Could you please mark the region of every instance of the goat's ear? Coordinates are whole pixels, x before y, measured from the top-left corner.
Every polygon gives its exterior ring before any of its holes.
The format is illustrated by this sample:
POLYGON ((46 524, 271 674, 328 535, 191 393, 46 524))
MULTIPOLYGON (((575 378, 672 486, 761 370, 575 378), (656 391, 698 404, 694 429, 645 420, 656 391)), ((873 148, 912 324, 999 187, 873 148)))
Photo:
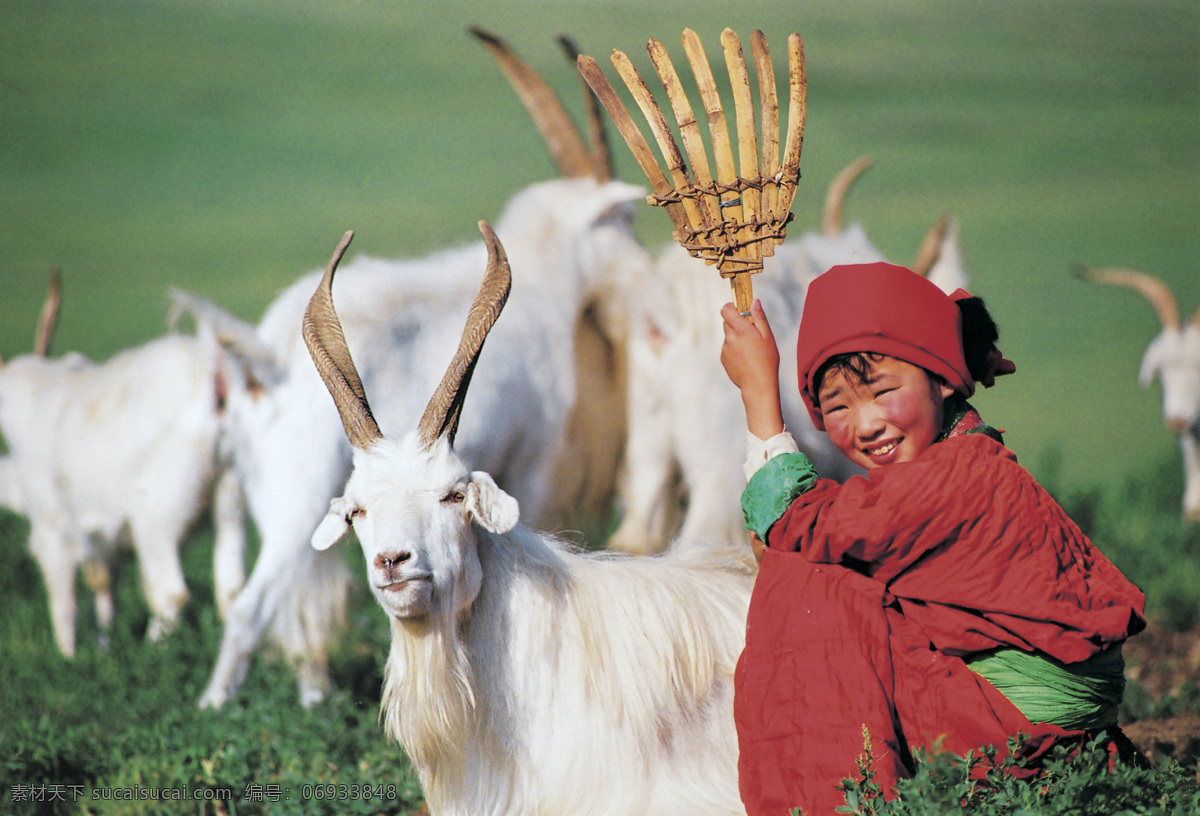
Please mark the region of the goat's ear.
POLYGON ((222 346, 229 366, 227 370, 233 375, 231 379, 236 386, 247 393, 252 399, 256 399, 285 378, 286 373, 269 349, 263 344, 254 345, 231 343, 222 338, 222 346))
POLYGON ((593 216, 595 222, 616 217, 628 217, 632 211, 631 204, 645 200, 648 191, 642 187, 615 181, 603 185, 603 196, 598 196, 594 203, 597 209, 593 216))
POLYGON ((493 533, 502 534, 512 529, 519 520, 519 503, 499 487, 488 473, 480 471, 471 472, 465 491, 465 508, 478 524, 493 533))
POLYGON ((225 372, 226 381, 229 386, 247 391, 254 398, 284 378, 286 373, 274 350, 259 338, 256 327, 203 297, 174 288, 170 293, 172 304, 169 322, 174 326, 185 315, 190 315, 197 327, 197 333, 207 345, 215 344, 223 354, 226 363, 225 372))
POLYGON ((318 550, 326 550, 342 538, 349 530, 351 525, 348 518, 349 504, 343 496, 331 500, 329 512, 314 531, 311 538, 311 545, 318 550))
POLYGON ((1159 349, 1161 335, 1145 350, 1139 369, 1138 382, 1143 387, 1148 387, 1154 380, 1159 370, 1162 353, 1159 349))

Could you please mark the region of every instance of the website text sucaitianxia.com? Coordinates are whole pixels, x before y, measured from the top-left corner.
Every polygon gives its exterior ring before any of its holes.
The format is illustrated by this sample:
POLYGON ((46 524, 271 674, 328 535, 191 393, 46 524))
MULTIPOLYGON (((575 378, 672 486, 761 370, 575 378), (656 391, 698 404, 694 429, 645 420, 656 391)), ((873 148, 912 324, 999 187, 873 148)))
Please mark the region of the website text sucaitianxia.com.
POLYGON ((398 794, 396 785, 362 785, 306 784, 295 787, 270 784, 265 785, 249 784, 240 793, 231 787, 217 786, 178 787, 148 787, 142 786, 104 787, 70 784, 14 784, 10 791, 12 803, 37 803, 103 801, 203 801, 257 803, 289 801, 293 799, 341 801, 362 800, 395 800, 398 794))

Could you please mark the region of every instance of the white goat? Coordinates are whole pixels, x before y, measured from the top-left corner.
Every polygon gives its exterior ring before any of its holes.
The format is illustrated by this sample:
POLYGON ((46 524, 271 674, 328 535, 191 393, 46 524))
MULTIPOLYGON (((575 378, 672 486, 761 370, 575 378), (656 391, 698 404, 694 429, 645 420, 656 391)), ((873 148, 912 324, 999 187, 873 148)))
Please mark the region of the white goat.
POLYGON ((1168 429, 1179 436, 1183 456, 1185 483, 1182 507, 1183 517, 1190 522, 1200 521, 1200 307, 1194 312, 1186 325, 1181 324, 1179 308, 1174 295, 1160 279, 1143 272, 1124 269, 1099 269, 1079 267, 1076 272, 1086 280, 1129 288, 1142 294, 1154 308, 1162 325, 1162 330, 1144 351, 1139 373, 1139 383, 1145 388, 1158 376, 1163 390, 1163 418, 1168 429))
MULTIPOLYGON (((745 456, 744 411, 738 394, 721 367, 719 358, 723 335, 719 308, 731 299, 729 285, 700 261, 673 244, 661 252, 629 338, 628 430, 624 476, 620 489, 622 522, 608 542, 613 550, 641 553, 662 551, 675 537, 685 540, 708 539, 731 543, 748 540, 738 501, 745 483, 742 466, 745 456)), ((807 288, 812 279, 833 265, 885 260, 858 223, 843 229, 841 214, 846 191, 872 161, 866 156, 846 168, 829 187, 821 232, 808 232, 777 247, 774 256, 765 259, 763 273, 754 276, 755 296, 763 301, 781 352, 781 399, 787 426, 822 475, 841 480, 858 472, 813 425, 799 395, 795 357, 796 338, 807 288)), ((954 223, 944 218, 927 235, 913 265, 949 292, 965 284, 954 223)))
MULTIPOLYGON (((317 559, 305 545, 321 515, 315 510, 339 492, 350 470, 350 452, 311 366, 299 367, 300 291, 316 284, 305 278, 279 297, 254 330, 223 332, 229 350, 244 374, 230 378, 229 417, 234 453, 250 510, 263 544, 248 583, 231 610, 218 661, 201 704, 219 707, 239 684, 265 628, 269 625, 289 656, 300 661, 301 700, 307 705, 320 700, 326 690, 324 651, 345 590, 345 576, 338 558, 317 559)), ((562 507, 556 496, 555 465, 565 454, 572 412, 576 402, 576 328, 589 301, 616 277, 648 261, 626 226, 626 206, 643 191, 625 184, 584 179, 562 179, 534 185, 512 198, 497 226, 531 274, 516 288, 510 310, 518 314, 495 337, 493 357, 472 399, 479 405, 464 426, 461 451, 467 461, 491 469, 522 502, 531 521, 545 524, 544 509, 562 507)), ((479 267, 484 247, 479 244, 408 262, 358 258, 338 278, 347 324, 358 332, 356 353, 373 388, 393 396, 382 419, 386 428, 410 425, 420 411, 419 394, 430 389, 455 340, 442 329, 445 320, 462 315, 466 270, 479 267)))
POLYGON ((152 614, 147 636, 153 640, 174 626, 188 595, 178 555, 181 538, 211 500, 216 538, 214 561, 216 597, 223 615, 243 583, 244 533, 241 496, 234 473, 218 451, 220 412, 218 350, 213 339, 171 334, 123 352, 99 365, 76 353, 47 360, 48 332, 41 332, 34 354, 20 356, 0 366, 0 427, 10 449, 3 466, 3 501, 31 521, 29 548, 40 566, 46 586, 55 640, 64 656, 75 655, 76 577, 80 565, 93 595, 98 627, 106 632, 113 617, 109 560, 117 546, 132 546, 138 558, 142 588, 152 614))
MULTIPOLYGON (((565 177, 533 185, 512 196, 496 225, 512 256, 527 271, 508 308, 514 315, 492 340, 489 362, 473 395, 474 408, 463 428, 459 454, 472 465, 489 469, 521 502, 526 519, 540 527, 559 527, 577 505, 600 506, 612 491, 624 434, 622 313, 609 307, 651 261, 632 233, 630 203, 643 197, 644 189, 610 180, 606 156, 589 152, 579 134, 554 123, 546 128, 558 135, 552 150, 565 177)), ((327 691, 326 648, 339 619, 348 581, 339 558, 313 552, 306 544, 325 504, 340 491, 350 471, 350 450, 299 339, 305 301, 320 274, 315 272, 280 295, 254 328, 193 296, 181 298, 221 336, 238 376, 230 377, 229 422, 235 461, 263 544, 248 583, 231 610, 213 675, 199 703, 218 708, 236 691, 267 628, 297 668, 301 703, 314 705, 327 691)), ((357 339, 355 354, 372 389, 391 395, 381 420, 385 428, 410 427, 455 345, 446 323, 461 317, 485 250, 479 243, 406 261, 359 257, 338 278, 343 317, 357 339)), ((540 94, 534 117, 566 118, 551 95, 540 94)), ((501 42, 484 38, 505 67, 521 67, 501 42)), ((540 79, 520 69, 522 80, 535 84, 540 79)))
POLYGON ((353 474, 313 537, 314 547, 327 548, 353 527, 364 552, 371 591, 390 618, 392 637, 382 700, 384 728, 405 748, 420 776, 429 809, 435 814, 743 814, 736 774, 737 748, 732 713, 732 673, 742 645, 753 571, 743 552, 678 550, 664 557, 639 558, 603 553, 585 554, 518 524, 518 504, 483 471, 471 472, 451 448, 468 378, 481 376, 497 359, 474 361, 507 296, 508 270, 500 244, 481 221, 490 246, 488 269, 463 333, 462 344, 414 433, 386 438, 376 425, 332 304, 332 277, 350 234, 343 239, 310 306, 304 333, 355 449, 353 474))
MULTIPOLYGON (((258 326, 228 330, 234 318, 213 319, 240 376, 231 376, 228 425, 247 503, 263 542, 249 580, 230 611, 218 660, 200 704, 219 707, 240 684, 253 653, 268 625, 290 659, 298 662, 302 704, 319 702, 327 688, 325 649, 337 622, 347 580, 339 558, 318 556, 305 545, 321 517, 318 509, 339 493, 350 471, 350 450, 299 340, 304 291, 315 287, 315 277, 299 280, 273 303, 258 326)), ((576 326, 595 293, 648 259, 629 233, 627 203, 643 195, 641 188, 584 178, 554 180, 529 187, 510 200, 497 226, 530 273, 516 289, 509 309, 516 314, 493 340, 491 359, 472 397, 477 406, 464 425, 460 452, 465 460, 490 470, 520 499, 530 521, 545 523, 543 510, 560 508, 553 474, 567 447, 568 430, 576 400, 576 326)), ((372 389, 392 395, 380 420, 386 429, 408 427, 419 414, 421 396, 433 387, 456 339, 444 329, 445 321, 460 317, 470 295, 468 270, 478 269, 485 254, 482 243, 408 262, 357 257, 338 279, 346 324, 356 330, 356 356, 372 389)), ((196 307, 199 321, 211 319, 213 308, 196 307)))

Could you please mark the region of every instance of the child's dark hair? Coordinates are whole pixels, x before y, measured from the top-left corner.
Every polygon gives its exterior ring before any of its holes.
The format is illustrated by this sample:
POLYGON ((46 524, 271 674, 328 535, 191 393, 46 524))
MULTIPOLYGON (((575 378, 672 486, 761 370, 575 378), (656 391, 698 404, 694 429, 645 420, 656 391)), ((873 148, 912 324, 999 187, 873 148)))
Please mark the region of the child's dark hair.
POLYGON ((972 377, 976 382, 984 381, 988 375, 988 366, 987 355, 995 346, 998 336, 998 328, 981 297, 968 297, 956 300, 962 319, 962 339, 965 362, 972 377))
POLYGON ((872 379, 874 372, 874 365, 884 358, 884 354, 873 352, 848 352, 830 356, 817 370, 814 377, 814 392, 812 396, 814 403, 819 406, 819 392, 826 375, 832 371, 841 373, 849 379, 855 382, 862 383, 868 382, 872 379))

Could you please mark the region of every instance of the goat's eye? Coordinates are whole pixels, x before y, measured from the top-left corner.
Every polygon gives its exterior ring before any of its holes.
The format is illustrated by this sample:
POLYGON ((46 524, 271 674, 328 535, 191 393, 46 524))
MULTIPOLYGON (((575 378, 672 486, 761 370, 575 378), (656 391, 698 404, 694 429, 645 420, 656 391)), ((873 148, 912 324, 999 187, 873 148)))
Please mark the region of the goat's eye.
POLYGON ((444 496, 441 501, 445 503, 459 504, 465 501, 465 493, 458 489, 453 489, 444 496))
POLYGON ((364 507, 354 507, 347 515, 347 520, 353 522, 354 519, 367 515, 364 507))

